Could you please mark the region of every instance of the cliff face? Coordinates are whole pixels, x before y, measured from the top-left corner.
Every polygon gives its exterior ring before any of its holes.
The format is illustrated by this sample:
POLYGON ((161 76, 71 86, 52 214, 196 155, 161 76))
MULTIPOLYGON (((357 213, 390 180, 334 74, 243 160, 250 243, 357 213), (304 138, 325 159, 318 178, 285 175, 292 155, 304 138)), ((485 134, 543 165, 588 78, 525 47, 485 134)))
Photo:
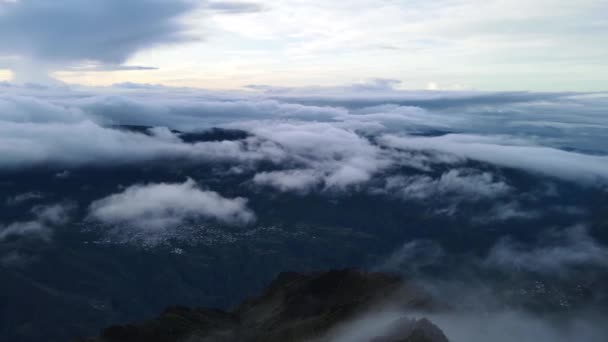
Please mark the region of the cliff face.
MULTIPOLYGON (((206 309, 191 309, 180 307, 169 308, 158 318, 135 325, 115 326, 105 329, 100 337, 88 341, 93 342, 181 342, 266 341, 314 341, 321 342, 334 340, 336 334, 331 334, 339 327, 349 329, 345 324, 359 316, 384 310, 389 306, 395 309, 433 309, 434 305, 431 299, 420 290, 405 284, 399 277, 378 273, 367 273, 354 270, 342 270, 311 274, 284 273, 278 276, 261 296, 244 302, 232 312, 206 309)), ((445 335, 434 325, 426 319, 416 320, 401 318, 393 322, 371 339, 366 338, 361 342, 447 342, 445 335)))

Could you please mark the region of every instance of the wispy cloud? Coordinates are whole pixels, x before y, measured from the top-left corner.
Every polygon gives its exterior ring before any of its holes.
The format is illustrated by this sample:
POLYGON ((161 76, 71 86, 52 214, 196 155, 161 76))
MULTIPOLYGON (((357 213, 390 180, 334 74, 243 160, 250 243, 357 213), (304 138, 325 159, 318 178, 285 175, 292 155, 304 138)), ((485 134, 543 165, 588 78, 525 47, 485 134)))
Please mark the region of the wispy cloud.
POLYGON ((64 225, 70 221, 70 213, 75 209, 76 205, 70 202, 58 203, 50 205, 41 205, 35 206, 31 209, 32 219, 28 221, 21 221, 3 225, 0 223, 0 242, 10 238, 20 237, 33 238, 37 238, 48 241, 51 237, 53 232, 53 227, 64 225))
POLYGON ((608 246, 604 246, 589 235, 586 226, 576 226, 564 231, 553 231, 540 236, 541 242, 534 246, 530 246, 508 239, 503 240, 493 247, 484 263, 487 267, 518 271, 531 271, 540 273, 561 274, 566 275, 575 268, 590 266, 607 268, 608 264, 608 246))

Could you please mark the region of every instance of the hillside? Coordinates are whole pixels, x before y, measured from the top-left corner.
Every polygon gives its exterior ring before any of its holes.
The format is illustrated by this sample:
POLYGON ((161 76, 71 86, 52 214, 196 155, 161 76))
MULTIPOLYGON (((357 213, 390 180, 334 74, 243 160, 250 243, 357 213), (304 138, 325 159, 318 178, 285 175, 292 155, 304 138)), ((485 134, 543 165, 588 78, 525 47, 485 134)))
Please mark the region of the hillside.
MULTIPOLYGON (((281 273, 260 296, 246 301, 230 312, 212 309, 176 307, 169 308, 157 318, 138 324, 108 327, 98 338, 89 339, 88 342, 113 342, 244 341, 338 341, 349 328, 348 322, 359 318, 384 312, 391 307, 391 311, 406 310, 432 310, 436 305, 422 290, 409 286, 398 277, 381 273, 369 273, 348 269, 321 273, 302 274, 296 273, 281 273)), ((364 333, 358 337, 360 341, 387 342, 443 342, 448 340, 440 329, 426 319, 410 319, 404 316, 387 321, 382 327, 374 331, 364 333)))

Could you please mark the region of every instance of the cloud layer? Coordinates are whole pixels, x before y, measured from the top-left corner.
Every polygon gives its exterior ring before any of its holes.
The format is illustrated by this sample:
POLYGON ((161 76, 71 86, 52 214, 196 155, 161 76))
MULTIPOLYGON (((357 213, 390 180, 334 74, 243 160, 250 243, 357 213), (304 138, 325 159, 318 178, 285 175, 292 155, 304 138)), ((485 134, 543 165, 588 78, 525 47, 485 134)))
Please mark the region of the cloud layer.
MULTIPOLYGON (((424 203, 429 213, 458 217, 461 207, 485 208, 482 216, 469 215, 466 219, 475 224, 532 220, 548 215, 546 211, 526 210, 526 206, 537 194, 521 193, 517 179, 506 175, 516 170, 547 182, 560 181, 601 190, 608 185, 607 119, 601 114, 608 102, 604 94, 512 93, 401 91, 393 88, 393 83, 374 81, 365 86, 361 85, 327 88, 280 89, 263 87, 249 92, 224 92, 130 84, 106 88, 79 88, 0 84, 0 171, 12 173, 42 166, 52 168, 57 177, 77 173, 77 168, 91 166, 135 165, 158 161, 182 162, 215 166, 217 181, 236 175, 243 178, 237 189, 245 197, 250 190, 300 194, 320 193, 332 196, 354 192, 400 199, 409 205, 424 203), (246 131, 238 137, 203 140, 191 139, 184 133, 199 133, 216 126, 246 131), (140 129, 127 129, 119 125, 141 125, 140 129)), ((188 220, 209 219, 233 223, 250 223, 254 217, 243 199, 228 199, 200 189, 191 181, 181 184, 124 185, 130 187, 122 192, 97 201, 91 207, 90 217, 106 223, 128 225, 142 229, 160 229, 164 226, 173 227, 188 220)), ((44 195, 31 190, 5 199, 7 204, 23 203, 44 195)))
POLYGON ((573 181, 580 181, 588 183, 606 182, 608 178, 608 157, 604 156, 590 155, 556 149, 550 147, 540 146, 535 142, 511 137, 456 134, 452 134, 439 137, 384 136, 383 141, 387 146, 410 150, 434 151, 448 153, 460 157, 494 164, 506 167, 524 169, 529 171, 573 181))
MULTIPOLYGON (((74 166, 94 163, 138 161, 166 158, 180 158, 213 161, 230 161, 236 164, 268 161, 282 165, 283 170, 263 171, 253 179, 255 183, 285 191, 299 191, 317 187, 323 189, 338 188, 367 182, 387 168, 401 166, 430 171, 442 164, 460 164, 472 160, 586 184, 605 184, 608 179, 607 143, 608 121, 600 113, 608 101, 602 95, 481 93, 459 92, 407 92, 375 87, 368 88, 348 87, 343 88, 288 90, 277 93, 273 90, 251 93, 233 93, 129 85, 106 89, 85 89, 18 87, 6 84, 0 97, 0 147, 3 157, 0 168, 17 168, 47 163, 74 166), (117 124, 156 126, 193 130, 218 126, 238 128, 251 132, 252 136, 244 140, 186 143, 168 129, 155 129, 146 134, 114 129, 108 126, 117 124)), ((437 186, 444 190, 443 183, 463 178, 480 183, 483 179, 446 174, 437 186)), ((478 176, 487 180, 491 174, 478 176)))

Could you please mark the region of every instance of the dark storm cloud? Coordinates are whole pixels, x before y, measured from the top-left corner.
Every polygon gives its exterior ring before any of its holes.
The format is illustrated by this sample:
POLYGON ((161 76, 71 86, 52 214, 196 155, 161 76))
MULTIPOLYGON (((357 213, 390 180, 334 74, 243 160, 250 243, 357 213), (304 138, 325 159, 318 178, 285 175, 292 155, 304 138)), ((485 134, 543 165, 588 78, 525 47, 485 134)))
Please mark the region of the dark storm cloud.
POLYGON ((193 8, 194 3, 181 0, 91 0, 87 1, 73 0, 19 0, 21 1, 0 4, 0 52, 5 54, 24 55, 34 60, 52 64, 62 64, 88 60, 111 64, 120 64, 139 50, 160 44, 178 42, 187 39, 184 33, 185 27, 175 19, 193 8))

